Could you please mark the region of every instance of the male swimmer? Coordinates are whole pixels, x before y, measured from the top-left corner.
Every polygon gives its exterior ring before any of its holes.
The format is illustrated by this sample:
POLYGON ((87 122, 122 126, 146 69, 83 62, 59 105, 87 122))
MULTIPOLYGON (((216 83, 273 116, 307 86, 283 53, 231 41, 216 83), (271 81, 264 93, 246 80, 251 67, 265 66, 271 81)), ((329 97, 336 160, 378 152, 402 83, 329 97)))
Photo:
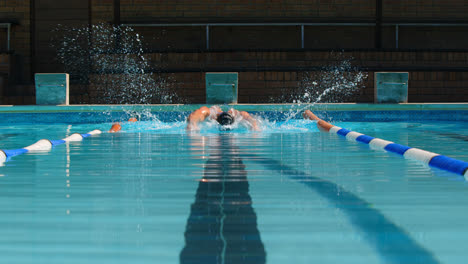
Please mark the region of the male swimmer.
POLYGON ((210 108, 203 106, 191 113, 187 119, 187 131, 198 131, 200 123, 206 120, 214 120, 218 122, 222 129, 229 129, 232 125, 237 123, 246 126, 253 131, 260 131, 257 120, 253 117, 247 112, 243 111, 239 111, 232 108, 228 111, 224 111, 218 106, 211 106, 210 108))

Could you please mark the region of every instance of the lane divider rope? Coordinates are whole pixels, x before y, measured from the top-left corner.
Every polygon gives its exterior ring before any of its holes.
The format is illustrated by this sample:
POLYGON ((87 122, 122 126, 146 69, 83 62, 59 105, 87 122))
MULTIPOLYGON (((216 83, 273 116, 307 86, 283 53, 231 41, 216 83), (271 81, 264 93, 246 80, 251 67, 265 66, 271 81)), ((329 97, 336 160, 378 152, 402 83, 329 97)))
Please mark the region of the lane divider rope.
POLYGON ((309 110, 307 110, 303 113, 303 117, 308 119, 317 121, 317 126, 320 131, 332 133, 344 137, 348 140, 368 144, 372 149, 383 150, 401 155, 409 159, 417 160, 432 167, 444 170, 461 175, 468 179, 468 162, 459 160, 435 153, 416 148, 414 148, 398 144, 397 143, 369 136, 333 125, 319 118, 309 110))
POLYGON ((42 139, 31 145, 23 148, 10 150, 0 150, 0 164, 7 161, 12 157, 20 155, 28 152, 43 151, 47 151, 51 149, 55 146, 63 144, 67 142, 72 142, 81 141, 85 138, 102 133, 102 131, 98 130, 94 130, 84 134, 75 133, 63 139, 59 140, 54 140, 42 139))
MULTIPOLYGON (((84 134, 75 133, 63 139, 58 140, 54 140, 42 139, 31 145, 23 148, 10 150, 4 150, 0 149, 0 165, 7 161, 12 157, 20 155, 28 152, 41 151, 47 151, 51 149, 55 146, 63 144, 67 142, 74 142, 81 141, 85 138, 102 133, 102 131, 97 129, 84 134)), ((114 123, 111 127, 111 129, 107 132, 112 133, 117 132, 121 130, 121 125, 118 123, 114 123)), ((139 121, 135 118, 130 118, 127 122, 136 122, 139 121)))

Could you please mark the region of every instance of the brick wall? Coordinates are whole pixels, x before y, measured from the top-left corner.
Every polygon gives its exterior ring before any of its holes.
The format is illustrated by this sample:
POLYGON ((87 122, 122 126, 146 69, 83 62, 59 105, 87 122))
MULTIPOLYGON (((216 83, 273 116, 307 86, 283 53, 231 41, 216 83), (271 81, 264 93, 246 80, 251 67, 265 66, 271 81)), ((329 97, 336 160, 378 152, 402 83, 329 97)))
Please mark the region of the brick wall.
POLYGON ((414 26, 408 27, 401 26, 399 29, 399 48, 412 48, 421 47, 429 49, 465 49, 468 45, 468 35, 468 26, 462 27, 431 27, 427 26, 423 27, 419 26, 419 27, 414 26))
MULTIPOLYGON (((295 99, 300 99, 303 103, 309 99, 304 97, 306 89, 303 77, 307 72, 292 72, 269 71, 265 72, 239 72, 239 103, 291 103, 295 99)), ((410 72, 409 78, 408 101, 413 103, 434 102, 468 102, 467 84, 468 78, 468 73, 464 72, 410 72)), ((173 85, 185 103, 205 103, 205 86, 203 73, 172 73, 174 83, 173 85)), ((325 98, 325 102, 349 102, 372 103, 374 99, 373 80, 374 71, 365 72, 368 76, 361 86, 357 87, 355 93, 347 96, 340 96, 337 98, 325 98)))
MULTIPOLYGON (((165 95, 174 94, 183 102, 204 103, 204 73, 208 71, 239 71, 239 101, 246 103, 269 102, 292 99, 295 94, 300 95, 307 85, 306 78, 317 74, 318 69, 333 62, 329 50, 360 50, 344 52, 344 56, 353 57, 352 63, 369 74, 365 86, 345 100, 370 103, 373 99, 373 72, 383 70, 410 71, 410 91, 409 100, 413 102, 441 102, 468 101, 467 52, 457 52, 456 49, 465 50, 468 46, 467 27, 398 26, 398 44, 395 25, 383 25, 382 30, 382 47, 391 50, 375 50, 376 29, 373 25, 363 26, 323 26, 305 26, 305 50, 301 50, 301 32, 299 26, 262 26, 246 27, 210 26, 210 43, 206 43, 205 27, 135 27, 136 32, 143 36, 144 47, 149 53, 145 55, 149 62, 153 79, 164 84, 157 89, 163 94, 152 97, 151 102, 158 103, 165 95), (443 49, 446 51, 412 51, 412 49, 443 49), (397 46, 405 51, 394 50, 397 46)), ((13 73, 19 76, 4 92, 12 96, 3 100, 12 103, 32 103, 34 99, 32 64, 35 72, 62 71, 50 46, 51 30, 59 23, 78 25, 105 23, 111 24, 116 21, 114 3, 120 2, 120 22, 125 23, 184 23, 301 22, 374 22, 376 14, 376 0, 345 1, 341 0, 199 0, 158 1, 148 0, 70 0, 59 2, 51 0, 17 0, 13 1, 0 1, 0 21, 16 21, 12 29, 11 47, 16 61, 13 73), (35 57, 30 57, 33 49, 35 57)), ((425 22, 467 22, 468 6, 466 0, 433 0, 429 1, 399 0, 382 0, 382 23, 425 22)), ((89 85, 72 81, 71 103, 105 102, 105 94, 110 85, 92 81, 89 85)), ((5 43, 4 29, 0 34, 0 42, 5 43)), ((100 76, 109 81, 115 77, 100 76)))
POLYGON ((109 22, 113 21, 114 17, 114 12, 113 10, 114 6, 113 4, 114 0, 92 0, 91 3, 91 11, 92 9, 91 20, 93 24, 95 24, 109 22))
POLYGON ((408 100, 412 102, 468 102, 468 89, 467 85, 468 81, 468 72, 411 72, 409 76, 409 96, 408 100))
POLYGON ((452 69, 465 67, 468 60, 468 52, 456 51, 427 51, 423 52, 417 51, 348 51, 340 52, 318 51, 258 51, 218 52, 217 51, 200 53, 196 52, 179 52, 157 53, 145 54, 151 67, 156 70, 171 71, 175 70, 206 71, 214 70, 223 71, 234 69, 238 71, 246 71, 253 70, 262 71, 270 69, 306 70, 307 69, 325 66, 341 61, 348 60, 354 65, 363 69, 391 69, 395 70, 406 69, 423 69, 429 71, 449 71, 452 69))
POLYGON ((344 27, 330 26, 326 27, 320 26, 306 26, 304 35, 305 37, 305 48, 314 49, 339 49, 346 47, 349 49, 357 48, 364 49, 370 49, 375 47, 375 28, 367 26, 342 26, 344 27))
POLYGON ((441 0, 432 0, 428 1, 418 0, 383 0, 382 5, 384 18, 390 20, 402 20, 406 21, 425 20, 453 21, 458 19, 465 20, 467 19, 468 8, 467 1, 463 0, 455 0, 451 1, 441 0))
MULTIPOLYGON (((179 102, 188 103, 205 103, 205 84, 204 73, 212 71, 232 71, 239 72, 239 103, 258 103, 291 102, 298 99, 302 101, 309 99, 301 97, 307 92, 311 94, 311 81, 317 81, 318 87, 312 92, 320 92, 336 82, 343 83, 342 77, 360 73, 367 75, 351 94, 344 96, 323 98, 328 102, 359 102, 366 103, 373 102, 373 72, 378 71, 410 71, 409 94, 409 102, 461 102, 468 101, 467 72, 457 70, 463 68, 468 60, 468 52, 440 52, 390 51, 386 52, 372 51, 360 51, 336 53, 331 53, 326 51, 288 52, 273 51, 269 52, 241 51, 237 52, 181 52, 144 54, 154 72, 154 80, 164 81, 165 92, 170 91, 178 97, 179 102), (334 69, 339 69, 341 73, 333 75, 334 69)), ((104 79, 108 82, 115 84, 112 78, 100 76, 101 80, 91 80, 95 87, 91 98, 99 98, 99 87, 104 79)), ((161 97, 155 97, 153 103, 160 103, 161 97)), ((126 56, 124 55, 102 55, 106 56, 126 56)), ((340 89, 335 95, 344 92, 340 89)), ((104 56, 98 60, 107 60, 104 56)), ((94 101, 99 104, 104 101, 94 101)))
MULTIPOLYGON (((31 49, 30 36, 30 0, 19 0, 17 1, 0 1, 0 20, 3 22, 12 22, 10 46, 10 50, 14 52, 17 56, 17 61, 15 74, 14 78, 9 77, 9 82, 27 82, 31 80, 31 73, 30 66, 31 62, 30 53, 31 49)), ((2 48, 6 46, 6 30, 1 32, 4 33, 0 39, 2 42, 2 48)))
MULTIPOLYGON (((214 49, 297 49, 301 48, 301 32, 299 26, 237 26, 233 27, 225 26, 211 26, 209 48, 214 49)), ((468 27, 439 26, 435 27, 428 26, 400 25, 398 29, 398 43, 396 43, 396 26, 383 26, 382 31, 382 47, 388 49, 398 48, 403 49, 465 49, 468 45, 468 38, 464 38, 468 33, 468 27)), ((375 27, 371 26, 304 26, 304 49, 373 49, 375 45, 375 27)), ((145 41, 146 48, 152 50, 178 50, 189 49, 204 50, 206 46, 206 31, 205 27, 178 26, 180 27, 134 27, 137 32, 142 35, 145 41)))
POLYGON ((205 27, 132 27, 143 37, 145 48, 151 50, 180 49, 203 50, 206 46, 205 27))
POLYGON ((266 20, 292 20, 318 18, 331 18, 335 19, 354 18, 373 18, 375 11, 375 0, 357 0, 353 1, 331 0, 324 1, 310 0, 306 1, 302 0, 291 0, 287 1, 273 0, 202 0, 194 1, 190 0, 168 1, 136 0, 121 0, 121 17, 122 21, 146 21, 150 20, 157 21, 177 21, 209 20, 213 21, 218 20, 266 20))
MULTIPOLYGON (((291 0, 287 1, 273 0, 251 0, 247 1, 231 0, 205 0, 193 1, 189 0, 169 1, 135 0, 121 0, 121 17, 123 21, 169 21, 189 19, 194 20, 222 19, 226 20, 253 19, 291 20, 304 19, 329 18, 339 20, 350 18, 373 19, 375 15, 375 0, 357 0, 353 1, 335 0, 291 0)), ((424 19, 444 21, 449 20, 467 20, 468 6, 465 0, 433 0, 429 1, 413 0, 382 0, 383 20, 395 20, 412 21, 424 19)), ((112 1, 99 0, 99 4, 104 4, 110 5, 112 1)))
MULTIPOLYGON (((56 50, 52 46, 54 42, 61 41, 60 34, 57 30, 62 27, 75 28, 85 27, 88 23, 88 1, 78 0, 57 1, 51 0, 35 0, 35 17, 34 48, 36 52, 34 70, 37 73, 58 72, 62 72, 63 68, 58 60, 56 59, 57 55, 56 50)), ((73 45, 76 43, 69 43, 69 45, 73 45)))

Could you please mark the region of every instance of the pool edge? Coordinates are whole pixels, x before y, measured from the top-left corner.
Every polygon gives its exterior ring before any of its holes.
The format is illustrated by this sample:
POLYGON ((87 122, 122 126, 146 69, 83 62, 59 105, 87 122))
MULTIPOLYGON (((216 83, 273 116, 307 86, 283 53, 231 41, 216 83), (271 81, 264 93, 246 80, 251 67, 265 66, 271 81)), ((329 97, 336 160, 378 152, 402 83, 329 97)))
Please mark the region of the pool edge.
MULTIPOLYGON (((226 105, 226 107, 232 107, 239 110, 250 111, 282 111, 311 109, 312 110, 335 111, 396 111, 405 110, 409 111, 426 110, 468 110, 468 103, 419 103, 385 104, 369 104, 349 103, 329 104, 322 103, 318 104, 236 104, 226 105)), ((137 104, 133 105, 61 105, 51 106, 29 105, 14 106, 4 105, 0 105, 0 114, 5 113, 48 113, 71 112, 117 112, 140 111, 160 112, 179 111, 191 111, 196 109, 205 104, 156 104, 140 105, 137 104)))

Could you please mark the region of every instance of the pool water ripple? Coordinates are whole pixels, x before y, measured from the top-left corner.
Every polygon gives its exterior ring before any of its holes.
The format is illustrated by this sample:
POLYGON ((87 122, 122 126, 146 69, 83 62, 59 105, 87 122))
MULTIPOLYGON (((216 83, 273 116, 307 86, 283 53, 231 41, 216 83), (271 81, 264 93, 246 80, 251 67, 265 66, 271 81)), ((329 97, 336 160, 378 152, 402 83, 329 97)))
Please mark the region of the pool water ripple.
MULTIPOLYGON (((29 153, 14 157, 0 169, 0 263, 242 263, 248 261, 255 263, 459 263, 467 256, 468 218, 465 208, 468 201, 465 190, 468 186, 463 177, 433 168, 388 152, 369 149, 367 145, 349 141, 335 135, 318 132, 313 122, 289 120, 288 128, 279 123, 273 124, 263 133, 238 132, 222 133, 211 127, 197 134, 186 134, 183 124, 164 124, 145 130, 143 124, 130 127, 119 134, 104 134, 58 146, 45 153, 29 153)), ((468 161, 467 142, 448 133, 466 134, 466 124, 402 123, 343 123, 336 124, 359 132, 468 161)), ((110 124, 85 124, 69 126, 59 124, 39 126, 29 134, 23 131, 25 127, 0 127, 0 131, 9 135, 2 142, 6 148, 23 147, 42 138, 58 139, 72 133, 104 128, 110 124)))

